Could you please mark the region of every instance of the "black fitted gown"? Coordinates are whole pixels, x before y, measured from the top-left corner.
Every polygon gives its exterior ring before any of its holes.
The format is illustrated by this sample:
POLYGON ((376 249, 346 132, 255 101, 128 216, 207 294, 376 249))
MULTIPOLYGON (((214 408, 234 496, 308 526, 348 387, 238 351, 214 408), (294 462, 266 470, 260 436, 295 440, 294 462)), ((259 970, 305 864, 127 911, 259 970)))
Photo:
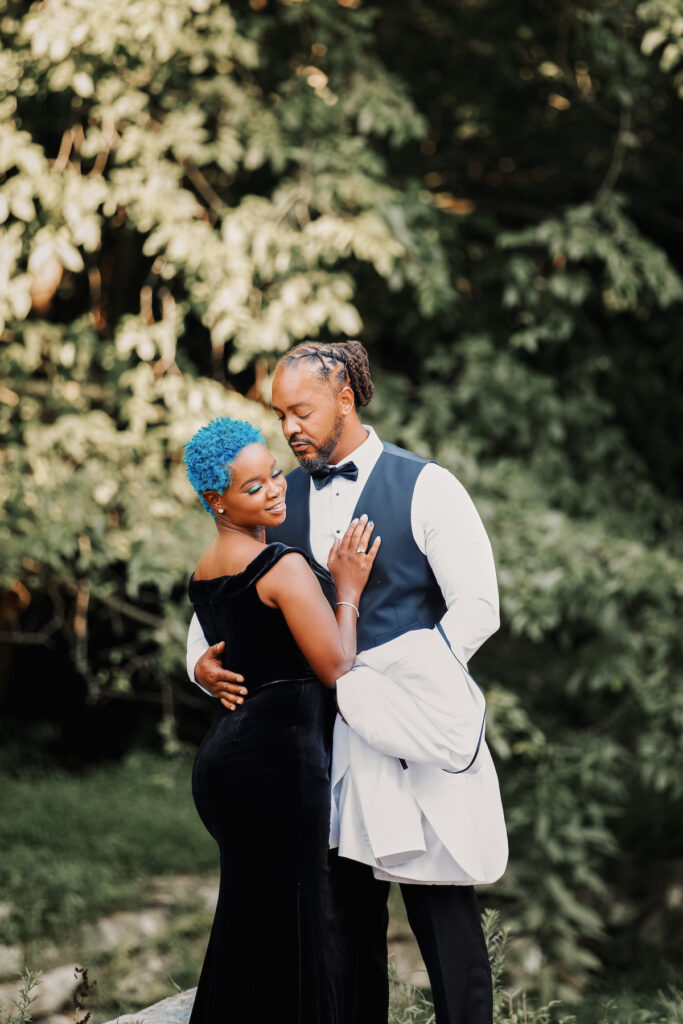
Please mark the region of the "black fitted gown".
MULTIPOLYGON (((192 781, 194 800, 203 822, 219 846, 221 877, 216 914, 189 1024, 338 1024, 342 1021, 343 957, 333 859, 328 855, 331 744, 335 710, 333 696, 316 677, 295 642, 280 611, 266 606, 259 598, 255 584, 291 547, 277 543, 267 545, 241 573, 209 580, 189 580, 189 595, 209 644, 226 640, 224 667, 243 674, 248 693, 243 706, 232 712, 220 706, 196 756, 192 781)), ((334 601, 332 577, 305 556, 318 576, 329 600, 334 601)))

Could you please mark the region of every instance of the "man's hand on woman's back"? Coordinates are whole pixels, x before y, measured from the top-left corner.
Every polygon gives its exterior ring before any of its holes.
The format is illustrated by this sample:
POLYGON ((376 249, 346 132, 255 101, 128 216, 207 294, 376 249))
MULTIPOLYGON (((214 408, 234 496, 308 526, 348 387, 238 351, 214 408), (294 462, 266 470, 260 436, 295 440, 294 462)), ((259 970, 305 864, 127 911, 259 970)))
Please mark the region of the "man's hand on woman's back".
POLYGON ((209 647, 196 663, 194 673, 196 681, 203 687, 217 697, 226 708, 233 711, 241 704, 248 691, 244 685, 244 677, 237 673, 224 669, 220 658, 226 644, 222 641, 209 647))

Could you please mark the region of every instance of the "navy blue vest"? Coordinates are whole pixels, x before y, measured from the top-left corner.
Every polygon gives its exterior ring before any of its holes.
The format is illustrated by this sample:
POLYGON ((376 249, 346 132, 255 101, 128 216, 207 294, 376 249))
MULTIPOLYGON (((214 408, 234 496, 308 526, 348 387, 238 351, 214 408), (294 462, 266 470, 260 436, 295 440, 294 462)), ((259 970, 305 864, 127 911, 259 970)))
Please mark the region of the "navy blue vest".
MULTIPOLYGON (((361 598, 357 635, 358 651, 368 650, 413 629, 433 627, 447 611, 443 596, 427 560, 414 542, 411 525, 411 504, 416 481, 427 460, 386 442, 355 507, 354 517, 366 513, 375 523, 374 537, 381 536, 382 541, 370 578, 361 598)), ((283 524, 267 531, 267 541, 278 541, 301 548, 312 554, 310 546, 309 475, 299 467, 287 476, 287 518, 283 524)))

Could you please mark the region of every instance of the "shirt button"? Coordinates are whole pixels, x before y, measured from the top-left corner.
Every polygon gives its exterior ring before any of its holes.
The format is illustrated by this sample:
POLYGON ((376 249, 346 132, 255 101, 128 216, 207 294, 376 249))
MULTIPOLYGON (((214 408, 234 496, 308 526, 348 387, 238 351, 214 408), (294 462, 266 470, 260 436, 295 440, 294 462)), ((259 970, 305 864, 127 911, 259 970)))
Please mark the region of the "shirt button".
POLYGON ((338 533, 339 535, 340 531, 338 528, 336 531, 337 535, 338 533))

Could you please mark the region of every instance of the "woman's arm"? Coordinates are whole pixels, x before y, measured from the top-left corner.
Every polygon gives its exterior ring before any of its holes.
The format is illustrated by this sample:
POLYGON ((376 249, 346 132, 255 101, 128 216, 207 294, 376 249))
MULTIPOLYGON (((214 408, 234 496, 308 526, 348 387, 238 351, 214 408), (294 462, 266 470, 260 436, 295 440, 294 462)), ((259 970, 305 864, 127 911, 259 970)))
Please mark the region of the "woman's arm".
POLYGON ((335 686, 337 678, 349 670, 355 657, 356 612, 348 606, 338 606, 336 619, 312 570, 303 556, 295 551, 283 556, 256 587, 264 603, 281 610, 294 639, 314 672, 326 686, 335 686))
POLYGON ((337 585, 337 607, 335 616, 323 594, 317 579, 303 556, 295 552, 285 554, 257 585, 257 590, 264 603, 281 610, 294 639, 316 675, 326 686, 334 687, 337 679, 352 667, 356 653, 356 609, 380 544, 380 538, 376 539, 371 548, 367 548, 373 527, 365 518, 352 523, 343 538, 334 544, 329 562, 337 585))

